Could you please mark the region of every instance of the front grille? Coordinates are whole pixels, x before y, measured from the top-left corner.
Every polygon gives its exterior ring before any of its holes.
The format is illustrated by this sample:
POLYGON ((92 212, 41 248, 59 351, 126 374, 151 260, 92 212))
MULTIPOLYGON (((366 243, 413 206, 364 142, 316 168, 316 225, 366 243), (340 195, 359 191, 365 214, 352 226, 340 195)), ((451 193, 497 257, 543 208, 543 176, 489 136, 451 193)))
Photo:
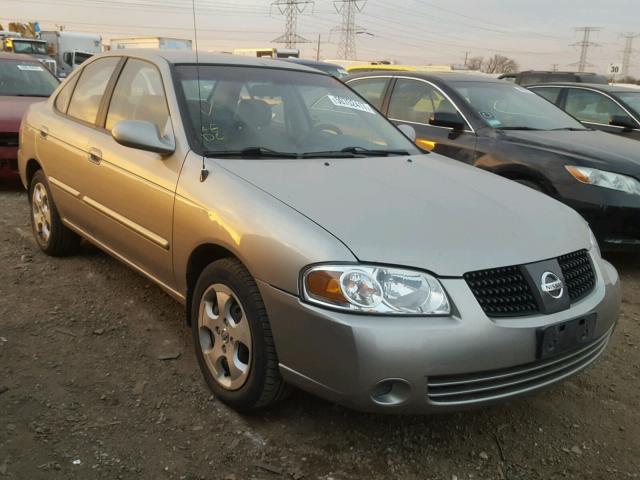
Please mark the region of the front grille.
POLYGON ((17 147, 19 142, 19 133, 12 133, 0 132, 0 147, 17 147))
POLYGON ((492 316, 521 316, 534 314, 538 312, 538 308, 529 286, 518 266, 512 266, 466 273, 464 277, 476 298, 487 315, 492 316))
POLYGON ((595 277, 592 265, 587 250, 582 250, 559 257, 558 260, 563 273, 571 301, 576 301, 586 296, 595 286, 595 277))
POLYGON ((549 360, 544 360, 510 368, 463 375, 436 376, 428 377, 427 382, 427 397, 431 403, 439 405, 467 405, 495 400, 528 392, 545 386, 563 379, 581 370, 590 364, 604 351, 611 335, 611 330, 605 336, 588 346, 560 357, 549 360))
MULTIPOLYGON (((464 278, 485 313, 491 317, 515 317, 531 315, 539 313, 540 309, 536 301, 530 286, 525 277, 522 270, 523 266, 509 266, 465 273, 464 278)), ((572 303, 582 299, 592 291, 595 286, 595 274, 587 250, 581 250, 556 258, 563 273, 569 297, 572 303)))

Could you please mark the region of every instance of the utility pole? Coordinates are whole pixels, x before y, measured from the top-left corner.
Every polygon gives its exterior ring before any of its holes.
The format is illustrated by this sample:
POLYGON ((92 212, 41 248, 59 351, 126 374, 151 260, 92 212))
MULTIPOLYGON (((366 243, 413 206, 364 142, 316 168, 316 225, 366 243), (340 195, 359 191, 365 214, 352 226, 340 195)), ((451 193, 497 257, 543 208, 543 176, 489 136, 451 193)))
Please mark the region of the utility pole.
POLYGON ((576 32, 583 32, 583 37, 582 41, 574 43, 570 46, 581 46, 580 60, 577 62, 570 65, 577 65, 579 72, 584 72, 587 66, 592 65, 587 62, 587 55, 589 47, 601 46, 598 44, 590 41, 591 33, 596 32, 601 30, 600 28, 587 26, 585 27, 580 27, 575 29, 576 32))
POLYGON ((555 63, 553 64, 552 65, 552 70, 553 72, 557 72, 558 70, 559 64, 555 63))
POLYGON ((367 33, 364 29, 357 27, 355 19, 357 13, 363 10, 368 0, 334 0, 334 6, 337 12, 342 14, 342 21, 341 25, 337 30, 341 32, 337 56, 342 59, 356 59, 356 33, 367 33))
POLYGON ((316 61, 319 61, 320 59, 321 38, 321 35, 319 32, 318 36, 317 45, 316 57, 316 61))
POLYGON ((298 43, 308 43, 309 41, 297 34, 297 16, 302 13, 310 5, 314 5, 314 0, 275 0, 271 3, 271 7, 276 7, 280 13, 285 16, 286 21, 284 34, 271 41, 278 43, 284 43, 286 48, 295 48, 298 43))
POLYGON ((623 79, 628 76, 629 68, 631 64, 631 59, 634 52, 633 47, 633 40, 639 36, 640 34, 635 33, 627 33, 622 36, 625 38, 625 47, 623 51, 623 58, 621 70, 621 76, 623 79))
POLYGON ((469 54, 472 52, 468 51, 465 51, 464 64, 465 68, 468 64, 468 60, 469 54))

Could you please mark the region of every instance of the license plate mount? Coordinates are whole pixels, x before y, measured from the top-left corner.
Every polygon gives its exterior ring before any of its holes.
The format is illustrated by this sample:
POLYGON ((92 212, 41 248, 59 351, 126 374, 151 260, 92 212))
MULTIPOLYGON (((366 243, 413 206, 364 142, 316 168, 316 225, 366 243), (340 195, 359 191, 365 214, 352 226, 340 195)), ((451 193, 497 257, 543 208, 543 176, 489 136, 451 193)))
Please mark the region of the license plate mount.
POLYGON ((594 338, 596 322, 596 313, 579 318, 542 328, 537 331, 537 359, 544 359, 552 357, 575 350, 592 342, 594 338))

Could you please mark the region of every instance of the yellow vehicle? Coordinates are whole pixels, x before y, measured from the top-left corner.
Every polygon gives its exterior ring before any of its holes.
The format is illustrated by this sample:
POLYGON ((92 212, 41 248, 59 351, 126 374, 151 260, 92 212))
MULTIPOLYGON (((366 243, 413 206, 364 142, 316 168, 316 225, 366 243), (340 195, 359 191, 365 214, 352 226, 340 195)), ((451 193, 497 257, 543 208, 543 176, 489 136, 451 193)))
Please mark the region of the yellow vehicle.
POLYGON ((265 48, 242 48, 233 50, 233 55, 238 55, 256 57, 283 58, 299 58, 301 52, 296 48, 285 48, 267 47, 265 48))

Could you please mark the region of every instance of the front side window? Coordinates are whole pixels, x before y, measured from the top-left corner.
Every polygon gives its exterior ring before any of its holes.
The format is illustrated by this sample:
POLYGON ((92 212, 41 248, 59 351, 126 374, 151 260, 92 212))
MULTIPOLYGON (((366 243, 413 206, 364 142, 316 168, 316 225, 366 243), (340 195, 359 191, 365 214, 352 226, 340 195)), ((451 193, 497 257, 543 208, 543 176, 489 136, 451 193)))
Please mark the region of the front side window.
POLYGON ((156 67, 147 62, 134 59, 129 59, 121 73, 112 96, 107 115, 105 128, 110 132, 119 120, 139 120, 151 122, 156 126, 161 136, 165 134, 169 121, 169 113, 161 76, 156 67))
POLYGON ((540 96, 546 99, 552 103, 556 104, 558 100, 561 91, 561 87, 539 87, 537 88, 532 88, 532 92, 533 91, 540 96))
POLYGON ((385 78, 370 78, 366 79, 356 80, 349 82, 349 86, 357 92, 370 103, 381 110, 384 97, 384 93, 389 79, 385 78))
POLYGON ((64 84, 62 88, 58 94, 55 100, 55 107, 58 111, 62 113, 66 113, 69 105, 74 88, 79 76, 75 74, 73 77, 69 77, 64 84))
POLYGON ((427 124, 435 113, 448 113, 458 115, 457 109, 454 106, 441 92, 431 85, 421 81, 405 79, 398 79, 393 91, 389 105, 389 117, 398 120, 427 124))
POLYGON ((502 82, 466 81, 456 81, 451 83, 456 92, 468 105, 485 124, 496 129, 511 130, 586 130, 583 126, 564 111, 542 98, 532 91, 518 85, 511 85, 502 82))
POLYGON ((356 95, 337 79, 322 74, 263 68, 202 65, 197 68, 193 65, 178 65, 176 69, 179 92, 186 107, 183 114, 194 150, 204 153, 235 152, 245 149, 260 148, 302 156, 322 152, 339 152, 343 149, 396 150, 418 153, 412 143, 371 106, 356 95), (198 74, 200 79, 200 98, 198 98, 198 74))
POLYGON ((7 60, 2 60, 0 63, 0 96, 22 96, 49 97, 58 86, 59 82, 53 75, 53 74, 38 62, 7 60))
POLYGON ((70 116, 88 123, 95 123, 100 104, 108 83, 120 59, 119 57, 107 57, 109 58, 99 59, 85 67, 81 74, 68 107, 67 114, 70 116))
POLYGON ((589 123, 595 123, 608 125, 614 116, 621 116, 628 117, 624 110, 611 99, 600 93, 588 90, 571 88, 567 92, 565 110, 572 115, 581 121, 589 123))

